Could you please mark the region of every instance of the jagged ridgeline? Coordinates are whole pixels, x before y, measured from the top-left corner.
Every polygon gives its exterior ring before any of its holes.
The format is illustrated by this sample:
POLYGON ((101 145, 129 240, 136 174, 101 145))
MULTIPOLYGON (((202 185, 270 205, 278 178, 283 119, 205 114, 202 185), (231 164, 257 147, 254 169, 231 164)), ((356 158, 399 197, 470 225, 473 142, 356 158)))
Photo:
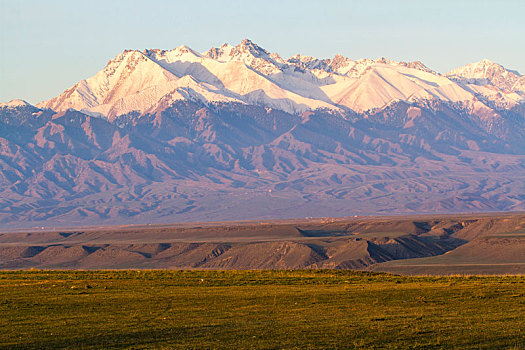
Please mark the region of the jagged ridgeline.
POLYGON ((440 75, 420 62, 395 62, 383 58, 354 60, 339 55, 329 60, 298 55, 285 59, 246 40, 235 46, 226 44, 199 54, 185 45, 172 50, 126 51, 114 58, 95 76, 81 81, 58 96, 33 106, 17 99, 0 105, 0 225, 7 227, 50 224, 130 223, 320 216, 343 216, 369 214, 525 210, 525 77, 486 59, 440 75))

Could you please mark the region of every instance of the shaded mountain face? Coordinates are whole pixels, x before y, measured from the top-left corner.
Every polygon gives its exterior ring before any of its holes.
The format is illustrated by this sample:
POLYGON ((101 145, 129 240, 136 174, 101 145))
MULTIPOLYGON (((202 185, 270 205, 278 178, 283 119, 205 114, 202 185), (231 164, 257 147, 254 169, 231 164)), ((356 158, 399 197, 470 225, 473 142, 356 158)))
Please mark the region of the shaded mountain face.
POLYGON ((185 46, 172 50, 124 51, 93 77, 79 82, 59 96, 34 106, 19 100, 0 105, 0 223, 3 227, 157 222, 404 213, 525 210, 525 112, 523 76, 487 61, 461 68, 443 76, 417 62, 395 62, 384 59, 354 61, 341 56, 324 60, 298 55, 286 60, 246 39, 236 46, 224 45, 201 54, 185 46))

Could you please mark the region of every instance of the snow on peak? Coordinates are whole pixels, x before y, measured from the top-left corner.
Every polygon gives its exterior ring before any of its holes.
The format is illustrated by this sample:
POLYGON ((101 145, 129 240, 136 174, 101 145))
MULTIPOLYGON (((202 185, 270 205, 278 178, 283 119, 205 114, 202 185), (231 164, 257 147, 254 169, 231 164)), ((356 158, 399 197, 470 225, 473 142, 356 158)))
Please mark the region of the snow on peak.
POLYGON ((155 61, 161 61, 163 60, 169 63, 181 60, 184 61, 198 61, 202 56, 201 54, 195 51, 186 45, 182 45, 172 50, 145 50, 144 53, 147 57, 155 61))
POLYGON ((229 57, 231 52, 234 48, 234 47, 226 43, 225 43, 218 48, 213 47, 211 48, 203 54, 203 56, 216 60, 221 60, 222 57, 229 57))
POLYGON ((223 62, 241 62, 255 70, 265 75, 278 74, 285 65, 285 61, 277 54, 269 52, 248 39, 244 39, 234 47, 227 44, 222 45, 220 48, 212 48, 203 54, 206 57, 223 62))
POLYGON ((521 102, 524 98, 522 77, 488 60, 462 67, 444 76, 433 71, 420 62, 397 62, 386 58, 353 60, 341 55, 323 59, 297 54, 284 61, 278 54, 266 50, 247 38, 236 45, 224 44, 219 47, 214 47, 201 54, 184 45, 171 50, 127 50, 110 61, 104 69, 89 79, 80 81, 62 94, 37 106, 60 111, 72 108, 88 112, 102 114, 109 118, 135 111, 142 113, 163 108, 178 99, 195 100, 205 103, 218 102, 231 102, 253 104, 293 113, 320 108, 364 112, 381 108, 395 101, 414 103, 431 100, 440 100, 453 103, 471 104, 477 101, 504 106, 521 102))
POLYGON ((410 62, 398 62, 399 65, 414 69, 415 69, 429 73, 435 74, 439 74, 438 73, 429 68, 421 62, 419 61, 414 61, 410 62))
POLYGON ((342 56, 343 55, 336 54, 332 60, 330 62, 329 66, 331 70, 331 71, 342 74, 347 74, 350 69, 355 65, 355 62, 346 57, 342 56))
POLYGON ((477 62, 468 64, 450 71, 447 75, 454 75, 466 78, 487 78, 496 71, 500 73, 506 71, 504 67, 488 59, 484 59, 477 62))
POLYGON ((319 59, 311 56, 307 56, 299 54, 297 54, 286 60, 287 63, 292 65, 300 69, 305 70, 310 70, 315 69, 319 70, 328 71, 327 68, 331 60, 327 59, 319 59))
POLYGON ((80 81, 60 95, 47 101, 41 102, 36 106, 52 109, 56 111, 64 111, 72 108, 78 110, 98 113, 108 116, 112 114, 124 114, 133 110, 142 111, 150 105, 154 99, 160 98, 159 94, 165 92, 161 87, 160 92, 158 86, 164 86, 170 81, 178 78, 171 73, 166 71, 158 64, 141 52, 136 50, 126 50, 108 62, 105 68, 89 79, 80 81), (132 95, 133 102, 129 102, 132 95))
POLYGON ((351 60, 350 59, 339 54, 335 55, 333 59, 318 59, 314 57, 301 55, 302 54, 296 54, 288 59, 286 62, 301 69, 306 70, 318 70, 323 71, 327 73, 333 73, 342 75, 346 75, 355 64, 355 61, 351 60))
POLYGON ((240 43, 235 46, 230 45, 225 43, 219 48, 212 48, 205 52, 204 56, 215 59, 227 61, 232 60, 242 61, 247 58, 257 58, 270 59, 270 53, 258 45, 254 43, 248 39, 243 39, 240 43))
POLYGON ((477 62, 478 65, 482 64, 485 65, 497 65, 496 63, 490 60, 485 58, 485 59, 480 60, 482 61, 477 62))
POLYGON ((453 70, 446 74, 447 76, 454 80, 468 84, 486 86, 488 85, 496 87, 507 92, 517 92, 524 96, 525 96, 525 77, 518 74, 518 72, 507 69, 501 65, 487 59, 484 59, 478 62, 471 63, 453 70))
POLYGON ((234 48, 241 53, 246 54, 250 54, 254 56, 255 57, 268 58, 270 54, 270 53, 258 45, 252 42, 252 41, 248 39, 244 39, 234 48))
POLYGON ((6 103, 0 103, 0 107, 15 108, 23 107, 28 106, 32 106, 32 105, 25 101, 20 99, 14 99, 6 103))
POLYGON ((143 51, 143 54, 149 57, 156 56, 163 56, 169 53, 174 56, 181 56, 186 54, 190 54, 198 57, 202 56, 200 54, 192 49, 186 45, 181 45, 181 46, 174 48, 176 49, 169 50, 151 49, 147 49, 143 51))
POLYGON ((418 61, 410 62, 395 61, 382 57, 376 60, 368 59, 362 59, 355 61, 344 56, 337 54, 331 59, 318 59, 314 57, 297 54, 288 59, 286 62, 299 68, 304 69, 316 69, 331 73, 357 78, 363 74, 373 66, 380 64, 395 66, 400 66, 415 69, 434 74, 438 74, 427 67, 422 63, 418 61))
POLYGON ((182 45, 178 47, 171 51, 174 55, 182 56, 185 55, 189 55, 187 54, 194 56, 201 57, 201 54, 193 50, 189 47, 185 45, 182 45))

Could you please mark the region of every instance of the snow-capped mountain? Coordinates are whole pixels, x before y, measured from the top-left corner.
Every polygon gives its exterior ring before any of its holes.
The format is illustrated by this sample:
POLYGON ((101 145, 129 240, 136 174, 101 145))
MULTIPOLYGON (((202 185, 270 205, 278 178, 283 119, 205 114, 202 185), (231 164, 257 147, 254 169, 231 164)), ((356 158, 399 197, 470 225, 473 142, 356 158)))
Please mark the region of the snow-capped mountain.
POLYGON ((191 100, 205 103, 232 102, 275 108, 290 113, 295 113, 324 108, 339 111, 352 111, 360 113, 384 107, 394 101, 416 102, 437 100, 463 105, 471 111, 493 107, 484 100, 499 102, 502 98, 515 104, 520 103, 523 96, 523 78, 494 64, 490 65, 485 61, 450 72, 447 76, 440 75, 418 62, 395 62, 383 58, 376 60, 365 59, 354 61, 338 55, 333 58, 324 60, 298 55, 285 60, 277 54, 269 52, 249 40, 244 40, 236 46, 225 44, 218 48, 213 48, 201 54, 184 45, 170 51, 158 50, 126 51, 109 62, 103 70, 91 78, 81 81, 60 95, 36 106, 61 111, 71 108, 112 118, 132 112, 141 113, 155 109, 161 99, 164 104, 179 100, 191 100))
POLYGON ((17 108, 29 106, 31 105, 27 102, 23 100, 18 99, 14 99, 9 102, 5 103, 0 103, 0 108, 17 108))
POLYGON ((285 59, 245 39, 235 47, 227 44, 199 53, 184 45, 172 50, 128 50, 109 61, 105 68, 92 77, 81 81, 58 96, 33 106, 21 100, 0 104, 0 225, 30 225, 35 222, 64 225, 97 223, 153 222, 369 214, 512 210, 525 210, 525 107, 522 75, 485 60, 441 75, 419 62, 396 62, 384 58, 354 60, 338 55, 330 60, 298 55, 285 59))
POLYGON ((478 62, 469 64, 451 71, 446 75, 450 77, 468 84, 481 85, 479 86, 491 85, 500 89, 506 92, 512 91, 513 92, 521 93, 522 96, 525 95, 525 76, 521 76, 518 72, 505 69, 504 67, 487 59, 485 59, 478 62))
POLYGON ((517 72, 505 69, 504 67, 489 60, 485 59, 478 62, 469 64, 451 71, 446 75, 451 79, 462 84, 473 92, 477 97, 488 105, 493 106, 499 109, 508 109, 520 105, 525 105, 525 76, 522 76, 517 72))

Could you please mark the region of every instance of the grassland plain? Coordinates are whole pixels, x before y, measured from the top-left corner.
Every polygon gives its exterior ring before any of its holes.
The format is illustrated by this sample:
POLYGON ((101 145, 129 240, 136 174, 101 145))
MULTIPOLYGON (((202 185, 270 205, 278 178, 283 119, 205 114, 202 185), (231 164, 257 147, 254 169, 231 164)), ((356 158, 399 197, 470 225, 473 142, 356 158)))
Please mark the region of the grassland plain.
POLYGON ((0 273, 0 348, 135 348, 313 348, 460 348, 525 349, 525 276, 500 276, 404 277, 380 273, 324 270, 268 271, 237 271, 101 270, 95 271, 6 271, 0 273))

